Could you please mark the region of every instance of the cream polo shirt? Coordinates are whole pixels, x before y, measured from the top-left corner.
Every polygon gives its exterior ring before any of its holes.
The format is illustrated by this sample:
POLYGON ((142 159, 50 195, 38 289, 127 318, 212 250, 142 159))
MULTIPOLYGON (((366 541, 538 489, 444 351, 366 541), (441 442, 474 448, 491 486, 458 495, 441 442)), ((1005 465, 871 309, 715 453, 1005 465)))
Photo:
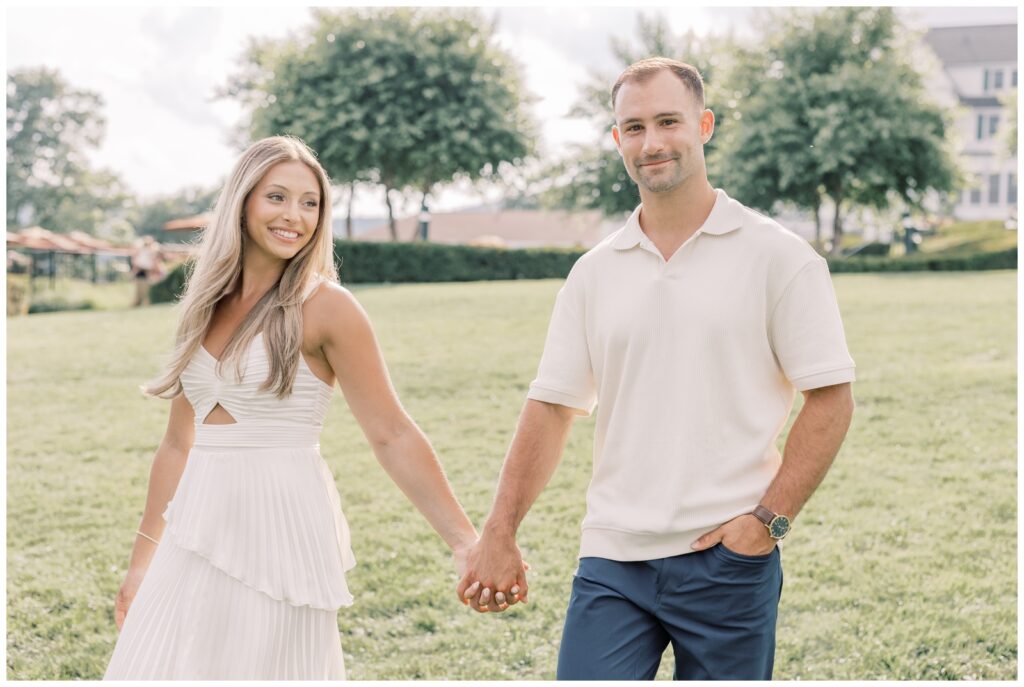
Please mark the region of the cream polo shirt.
POLYGON ((639 206, 623 227, 578 259, 558 294, 538 372, 527 398, 567 406, 586 416, 597 406, 592 478, 588 491, 580 554, 623 561, 656 559, 691 552, 690 544, 701 535, 757 506, 782 462, 775 442, 792 408, 796 391, 854 381, 854 366, 846 346, 842 324, 826 261, 804 240, 717 190, 717 199, 707 221, 666 261, 639 226, 639 206))

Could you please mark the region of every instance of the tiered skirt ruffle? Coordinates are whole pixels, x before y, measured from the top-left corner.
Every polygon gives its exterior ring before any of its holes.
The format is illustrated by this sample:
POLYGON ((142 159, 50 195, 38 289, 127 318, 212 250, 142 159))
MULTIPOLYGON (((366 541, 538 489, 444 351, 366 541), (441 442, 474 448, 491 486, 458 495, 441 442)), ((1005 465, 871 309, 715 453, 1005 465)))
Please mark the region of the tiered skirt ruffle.
POLYGON ((330 470, 314 447, 288 449, 276 448, 193 452, 174 497, 164 513, 165 533, 170 533, 179 545, 209 560, 212 565, 275 600, 334 611, 353 602, 344 574, 356 564, 350 545, 350 534, 330 470))
POLYGON ((193 447, 175 495, 164 514, 166 525, 161 541, 128 614, 104 679, 344 679, 344 665, 337 623, 337 608, 353 603, 344 574, 356 564, 350 545, 350 535, 333 478, 315 446, 259 448, 193 447))
POLYGON ((142 585, 131 606, 104 678, 108 680, 266 680, 345 679, 345 669, 336 612, 288 604, 248 587, 193 552, 178 546, 172 537, 163 538, 142 585))

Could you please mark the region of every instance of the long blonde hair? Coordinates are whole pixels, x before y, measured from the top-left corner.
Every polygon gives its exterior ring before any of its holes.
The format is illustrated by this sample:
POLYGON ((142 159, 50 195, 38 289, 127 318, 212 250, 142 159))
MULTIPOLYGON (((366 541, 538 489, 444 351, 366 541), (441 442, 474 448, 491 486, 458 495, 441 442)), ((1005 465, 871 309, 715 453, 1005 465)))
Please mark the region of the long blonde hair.
POLYGON ((240 285, 245 247, 249 240, 242 225, 242 217, 247 198, 269 169, 280 162, 298 161, 307 165, 316 176, 321 197, 318 220, 312 239, 287 263, 280 279, 253 307, 229 341, 217 367, 217 374, 228 362, 234 362, 236 378, 242 375, 242 356, 256 335, 263 331, 271 371, 260 389, 271 390, 280 398, 291 393, 298 365, 302 340, 302 303, 305 295, 322 280, 339 281, 333 257, 331 217, 330 179, 311 149, 297 137, 277 136, 256 141, 241 155, 219 197, 200 242, 194 266, 187 280, 171 359, 161 376, 141 388, 146 395, 173 398, 182 392, 181 374, 202 343, 218 302, 240 285))

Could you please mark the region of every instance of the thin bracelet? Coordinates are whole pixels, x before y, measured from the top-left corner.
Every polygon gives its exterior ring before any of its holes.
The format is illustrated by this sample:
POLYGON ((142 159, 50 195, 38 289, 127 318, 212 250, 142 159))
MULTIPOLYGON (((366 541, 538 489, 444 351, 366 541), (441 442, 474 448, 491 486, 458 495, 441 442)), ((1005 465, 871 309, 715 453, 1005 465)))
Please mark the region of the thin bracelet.
POLYGON ((159 545, 159 541, 158 541, 147 535, 140 530, 137 530, 137 534, 140 535, 146 539, 147 539, 155 544, 159 545))

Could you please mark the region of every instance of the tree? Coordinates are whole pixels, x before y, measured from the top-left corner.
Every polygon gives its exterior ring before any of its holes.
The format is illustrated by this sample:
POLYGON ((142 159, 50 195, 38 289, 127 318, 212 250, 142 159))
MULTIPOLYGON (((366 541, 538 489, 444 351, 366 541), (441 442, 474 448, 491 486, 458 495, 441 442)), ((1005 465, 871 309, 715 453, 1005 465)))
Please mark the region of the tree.
MULTIPOLYGON (((618 75, 591 70, 588 82, 582 88, 583 95, 570 112, 570 116, 589 119, 600 132, 598 139, 591 144, 577 145, 567 157, 542 171, 538 178, 555 179, 551 186, 541 193, 545 205, 575 209, 597 209, 610 216, 631 212, 640 202, 639 191, 627 172, 611 138, 610 129, 615 122, 609 91, 618 75)), ((722 53, 714 48, 716 38, 697 36, 692 30, 681 36, 673 35, 664 17, 658 15, 648 18, 641 14, 638 19, 639 48, 634 48, 631 42, 616 36, 610 38, 611 50, 622 69, 641 59, 657 56, 668 57, 694 65, 701 73, 705 81, 705 98, 707 106, 719 113, 713 104, 717 99, 713 85, 722 53)), ((705 149, 710 153, 714 146, 713 140, 705 149)))
POLYGON ((159 242, 176 243, 192 240, 191 232, 183 231, 165 231, 162 225, 171 220, 198 215, 211 210, 219 193, 218 188, 206 189, 194 187, 185 189, 178 193, 159 197, 140 204, 134 208, 133 219, 136 235, 153 235, 159 242))
POLYGON ((760 46, 746 47, 736 42, 732 50, 738 56, 725 80, 737 103, 732 116, 738 123, 722 135, 714 166, 723 183, 741 201, 766 211, 781 200, 818 213, 824 196, 832 201, 833 253, 839 253, 844 214, 853 206, 883 208, 897 200, 919 209, 928 191, 953 192, 961 178, 947 132, 953 117, 929 98, 910 54, 911 41, 920 39, 900 23, 892 8, 836 7, 822 10, 794 10, 769 16, 763 23, 765 38, 760 46))
POLYGON ((414 187, 425 200, 437 185, 462 176, 473 180, 494 175, 502 164, 518 164, 532 149, 532 128, 523 110, 523 93, 513 60, 493 44, 493 27, 485 25, 476 11, 447 11, 407 8, 316 10, 306 43, 293 36, 283 41, 255 43, 250 47, 247 70, 233 80, 228 90, 254 107, 250 130, 254 137, 286 133, 300 137, 318 152, 322 163, 336 182, 372 181, 384 185, 392 238, 396 238, 392 192, 414 187))
POLYGON ((814 145, 807 140, 809 125, 805 114, 807 90, 803 83, 778 79, 780 62, 772 62, 767 71, 775 81, 770 88, 754 89, 755 75, 765 73, 764 58, 759 52, 737 46, 730 50, 733 60, 726 78, 732 109, 728 116, 717 120, 714 140, 718 142, 714 153, 708 156, 709 176, 745 203, 753 207, 770 211, 781 199, 814 213, 816 229, 816 242, 820 244, 822 195, 814 158, 814 145))
POLYGON ((119 179, 112 172, 91 169, 86 154, 88 149, 98 147, 103 139, 105 123, 101 113, 103 102, 99 95, 91 91, 74 89, 55 69, 29 68, 9 72, 7 80, 7 226, 41 225, 61 233, 77 229, 95 234, 110 212, 123 209, 128 199, 119 179))

